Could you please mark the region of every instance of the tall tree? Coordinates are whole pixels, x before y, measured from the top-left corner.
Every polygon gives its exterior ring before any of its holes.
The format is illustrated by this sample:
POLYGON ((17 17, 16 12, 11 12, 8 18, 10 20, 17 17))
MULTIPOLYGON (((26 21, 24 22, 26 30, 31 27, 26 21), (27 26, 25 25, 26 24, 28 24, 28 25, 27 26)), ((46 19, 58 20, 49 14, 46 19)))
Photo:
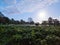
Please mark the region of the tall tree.
POLYGON ((30 18, 32 17, 28 18, 28 22, 31 24, 34 24, 34 22, 32 18, 30 18))
POLYGON ((53 21, 52 17, 49 17, 48 19, 48 23, 49 25, 53 25, 53 21))
POLYGON ((59 20, 58 19, 54 19, 54 26, 56 26, 60 25, 59 20))
POLYGON ((7 17, 2 17, 5 19, 5 23, 8 24, 10 23, 10 19, 7 17))

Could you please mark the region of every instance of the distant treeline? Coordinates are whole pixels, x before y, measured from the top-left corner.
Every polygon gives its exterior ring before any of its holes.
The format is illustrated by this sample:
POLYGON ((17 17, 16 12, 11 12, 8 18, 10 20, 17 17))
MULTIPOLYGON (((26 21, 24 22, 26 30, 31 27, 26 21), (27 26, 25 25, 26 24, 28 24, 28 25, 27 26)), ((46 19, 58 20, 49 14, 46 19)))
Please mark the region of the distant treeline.
POLYGON ((43 25, 50 25, 48 26, 52 25, 56 26, 60 26, 60 21, 58 19, 54 19, 51 17, 49 17, 47 21, 43 21, 42 24, 43 25))
POLYGON ((34 20, 33 22, 32 18, 29 18, 29 22, 28 20, 27 22, 22 19, 20 21, 16 20, 12 19, 14 18, 10 19, 9 18, 5 16, 0 12, 0 24, 34 24, 34 20))
MULTIPOLYGON (((28 21, 27 22, 22 19, 20 20, 21 21, 17 20, 12 19, 14 18, 10 19, 9 18, 5 16, 0 12, 0 24, 34 24, 39 25, 39 22, 37 23, 34 22, 32 18, 28 18, 28 21)), ((60 21, 58 19, 54 19, 51 17, 49 17, 47 21, 44 21, 40 24, 43 25, 49 25, 47 26, 51 25, 58 26, 60 25, 60 21)))
POLYGON ((10 19, 7 17, 0 17, 0 24, 34 24, 33 20, 32 22, 26 22, 23 20, 17 21, 19 20, 10 19))

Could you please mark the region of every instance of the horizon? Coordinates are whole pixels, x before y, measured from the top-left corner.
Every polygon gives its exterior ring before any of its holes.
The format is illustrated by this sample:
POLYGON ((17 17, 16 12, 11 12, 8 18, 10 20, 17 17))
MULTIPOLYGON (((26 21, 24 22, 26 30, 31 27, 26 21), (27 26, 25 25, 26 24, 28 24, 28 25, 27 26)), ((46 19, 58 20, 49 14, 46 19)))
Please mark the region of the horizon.
POLYGON ((0 12, 4 13, 3 14, 11 19, 12 18, 16 20, 21 20, 22 19, 26 21, 27 21, 27 20, 30 16, 32 18, 34 22, 39 22, 40 24, 43 20, 47 20, 50 16, 51 17, 54 19, 54 18, 59 19, 60 22, 60 0, 0 0, 0 12))

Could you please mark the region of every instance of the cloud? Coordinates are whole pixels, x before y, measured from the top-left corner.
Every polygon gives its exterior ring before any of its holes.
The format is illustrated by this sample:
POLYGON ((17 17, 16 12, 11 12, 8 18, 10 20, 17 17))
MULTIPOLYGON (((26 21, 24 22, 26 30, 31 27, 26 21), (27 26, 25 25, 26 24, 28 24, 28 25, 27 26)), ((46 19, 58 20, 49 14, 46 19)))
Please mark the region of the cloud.
POLYGON ((16 0, 2 0, 6 3, 5 4, 9 5, 13 5, 16 4, 16 0))
POLYGON ((60 0, 4 0, 6 4, 8 4, 10 5, 4 8, 6 10, 3 10, 4 13, 9 14, 18 14, 28 12, 34 12, 36 10, 46 7, 55 3, 59 1, 60 0))
POLYGON ((16 6, 11 6, 7 7, 2 11, 6 14, 12 15, 15 14, 20 14, 20 12, 17 8, 16 6))

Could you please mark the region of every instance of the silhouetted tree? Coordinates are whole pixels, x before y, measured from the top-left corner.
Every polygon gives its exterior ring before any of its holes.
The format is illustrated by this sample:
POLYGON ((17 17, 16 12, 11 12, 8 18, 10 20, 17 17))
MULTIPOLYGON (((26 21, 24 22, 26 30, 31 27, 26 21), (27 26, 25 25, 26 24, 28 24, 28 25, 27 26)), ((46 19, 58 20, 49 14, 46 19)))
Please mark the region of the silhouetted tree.
POLYGON ((34 22, 32 18, 28 18, 28 22, 31 24, 34 24, 34 22))
POLYGON ((43 25, 47 25, 47 21, 43 21, 42 24, 43 25))
POLYGON ((25 21, 21 19, 20 24, 25 24, 25 21))
POLYGON ((0 24, 5 24, 5 19, 2 17, 0 17, 0 24))
POLYGON ((38 22, 34 24, 37 26, 39 26, 39 22, 38 22))
POLYGON ((53 25, 53 21, 52 17, 49 17, 48 19, 48 23, 49 25, 53 25))
POLYGON ((15 24, 15 20, 12 18, 10 22, 11 24, 15 24))
POLYGON ((14 24, 19 24, 21 23, 17 20, 17 22, 16 20, 14 24))
POLYGON ((5 19, 3 18, 4 16, 0 11, 0 24, 5 24, 5 19))
POLYGON ((10 19, 7 17, 2 17, 5 19, 5 23, 8 24, 10 23, 10 19))
POLYGON ((60 25, 59 22, 59 20, 58 19, 54 19, 54 26, 56 26, 60 25))

